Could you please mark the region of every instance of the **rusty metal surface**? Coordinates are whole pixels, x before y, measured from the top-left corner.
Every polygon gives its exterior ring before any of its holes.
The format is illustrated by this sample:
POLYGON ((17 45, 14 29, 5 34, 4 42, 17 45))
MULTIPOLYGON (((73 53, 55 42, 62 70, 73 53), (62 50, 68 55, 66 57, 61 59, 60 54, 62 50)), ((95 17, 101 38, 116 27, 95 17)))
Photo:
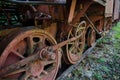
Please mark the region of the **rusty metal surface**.
POLYGON ((14 31, 20 29, 18 28, 14 28, 10 29, 0 30, 0 41, 4 39, 6 36, 10 34, 14 31))
MULTIPOLYGON (((31 78, 33 80, 35 79, 40 80, 54 80, 58 70, 60 62, 60 57, 57 50, 56 51, 49 54, 49 52, 45 49, 42 50, 42 48, 56 44, 55 40, 50 36, 49 35, 49 34, 44 31, 35 29, 33 31, 33 29, 31 30, 26 28, 22 31, 20 31, 18 35, 17 32, 14 37, 9 38, 11 39, 10 43, 6 46, 0 57, 0 78, 3 79, 16 79, 20 78, 22 80, 27 80, 31 78), (47 51, 47 53, 44 52, 47 51), (45 54, 46 56, 43 55, 45 54), (22 76, 21 78, 19 77, 22 76), (46 67, 47 66, 49 67, 46 67), (25 74, 22 74, 23 73, 25 74)), ((2 47, 1 45, 0 47, 2 47)))
POLYGON ((104 25, 104 29, 105 31, 110 30, 110 29, 112 26, 112 19, 113 18, 109 17, 105 19, 104 25))
POLYGON ((70 11, 68 19, 68 23, 70 23, 72 20, 74 16, 75 9, 77 0, 72 0, 70 11))
MULTIPOLYGON (((20 79, 24 79, 27 80, 29 78, 35 79, 34 78, 38 79, 49 80, 53 80, 53 77, 54 79, 57 72, 56 69, 58 70, 58 66, 60 61, 60 59, 56 57, 61 57, 59 56, 55 56, 59 54, 55 53, 54 55, 54 50, 59 50, 57 49, 72 41, 76 40, 81 36, 84 36, 80 39, 84 39, 83 37, 85 36, 81 35, 80 34, 82 34, 80 30, 80 33, 79 32, 79 30, 85 29, 85 25, 84 24, 82 28, 81 25, 82 27, 82 22, 80 26, 79 24, 79 29, 77 26, 76 35, 76 39, 75 37, 56 45, 51 48, 50 48, 41 49, 46 46, 48 45, 45 42, 46 38, 49 38, 46 40, 51 41, 49 37, 46 36, 48 36, 45 32, 39 30, 31 30, 27 31, 25 29, 25 33, 23 30, 21 35, 19 32, 18 36, 17 36, 11 41, 9 45, 13 45, 11 46, 7 46, 3 52, 0 58, 0 68, 1 66, 0 73, 0 77, 3 78, 18 78, 21 74, 22 72, 26 72, 25 75, 20 79), (46 70, 44 72, 45 67, 44 69, 45 66, 53 63, 54 65, 54 61, 56 64, 56 60, 57 62, 56 66, 54 70, 52 69, 51 73, 46 70), (26 58, 24 55, 26 54, 25 51, 28 51, 30 55, 33 55, 31 56, 26 58), (45 77, 43 76, 42 78, 37 75, 41 75, 43 73, 47 76, 48 74, 51 76, 45 77), (35 37, 36 40, 36 38, 41 39, 39 40, 43 42, 39 42, 37 39, 38 42, 33 42, 35 37), (35 44, 38 45, 40 46, 36 48, 35 48, 35 44), (28 42, 24 41, 26 39, 26 37, 28 42), (39 31, 41 32, 41 34, 37 34, 39 33, 39 31), (28 50, 25 49, 27 49, 26 46, 28 46, 28 50), (23 60, 19 60, 20 57, 23 60), (51 50, 52 48, 52 53, 51 55, 51 50), (15 75, 15 74, 19 74, 20 75, 15 75), (27 67, 25 67, 22 66, 26 66, 27 67), (24 67, 23 68, 22 68, 20 67, 24 67), (39 50, 40 48, 40 52, 39 50), (35 49, 35 53, 34 51, 35 49), (36 51, 37 49, 37 53, 36 51), (40 61, 39 59, 40 57, 40 61), (11 60, 12 58, 12 62, 11 60), (59 59, 57 60, 55 59, 59 59), (30 35, 31 34, 33 35, 30 35), (39 43, 41 44, 38 44, 39 43), (11 54, 13 55, 10 55, 11 54), (8 66, 9 65, 11 66, 8 66), (3 68, 4 67, 6 68, 3 68), (34 77, 31 77, 32 76, 34 77)), ((81 46, 81 42, 78 41, 78 43, 76 45, 79 43, 80 43, 81 46)), ((85 46, 84 45, 82 42, 83 46, 85 46)), ((79 49, 82 50, 84 50, 83 49, 79 49)), ((76 58, 74 57, 73 57, 74 59, 76 58)), ((51 69, 50 67, 49 71, 51 69)), ((80 47, 81 48, 82 48, 82 46, 80 47)), ((81 40, 83 41, 85 40, 81 40)), ((79 60, 78 58, 77 60, 79 60)), ((50 44, 49 45, 50 47, 50 44)))
POLYGON ((93 46, 96 40, 96 33, 91 24, 88 24, 87 28, 86 32, 87 30, 86 34, 86 38, 87 36, 86 40, 88 47, 89 47, 93 46))
MULTIPOLYGON (((13 12, 18 18, 22 17, 18 22, 23 26, 27 27, 28 28, 21 28, 17 30, 12 30, 15 32, 9 35, 9 32, 5 34, 4 30, 2 35, 8 35, 4 40, 0 42, 0 79, 17 79, 26 80, 30 79, 35 80, 54 80, 58 71, 59 66, 61 62, 61 53, 60 48, 63 48, 63 58, 67 64, 74 64, 82 58, 82 53, 84 49, 85 43, 86 41, 89 47, 93 46, 96 40, 96 32, 99 34, 103 31, 104 27, 104 23, 106 29, 110 28, 111 20, 111 18, 106 18, 106 17, 110 17, 112 16, 113 6, 113 1, 115 0, 44 0, 40 1, 30 0, 9 0, 10 2, 14 2, 14 4, 12 3, 7 3, 3 5, 5 6, 0 5, 3 9, 0 8, 4 14, 8 14, 4 17, 8 16, 10 17, 5 20, 9 19, 8 23, 12 21, 12 14, 13 12), (32 29, 28 27, 26 26, 34 26, 38 29, 32 29), (105 19, 104 17, 105 2, 107 3, 106 5, 105 19), (56 43, 55 39, 60 43, 56 43), (13 4, 12 7, 8 4, 13 4), (10 9, 14 9, 14 11, 12 12, 12 10, 10 9), (44 30, 39 30, 38 28, 42 29, 44 30), (19 3, 24 3, 22 4, 17 4, 19 3), (85 39, 85 35, 87 35, 86 37, 85 39), (34 5, 31 4, 36 4, 34 5), (60 4, 65 4, 63 5, 60 4)), ((115 19, 119 17, 116 14, 119 12, 117 11, 118 6, 114 6, 117 7, 117 8, 113 10, 115 11, 115 19)), ((6 24, 4 20, 3 25, 5 25, 6 24)), ((7 24, 11 26, 13 25, 11 24, 7 24)))
POLYGON ((100 19, 98 24, 95 25, 97 28, 99 32, 103 32, 104 28, 104 18, 103 18, 101 19, 100 19))
POLYGON ((105 17, 112 17, 113 13, 114 3, 115 0, 106 0, 105 13, 105 17))
POLYGON ((95 25, 95 26, 99 32, 102 32, 103 31, 104 23, 104 17, 102 16, 90 16, 89 18, 95 25))
POLYGON ((113 18, 114 20, 118 20, 119 19, 120 7, 120 0, 115 0, 114 3, 114 9, 113 18))
POLYGON ((68 39, 67 37, 68 41, 70 38, 75 36, 75 37, 79 35, 82 35, 77 39, 75 40, 68 43, 67 42, 66 49, 66 55, 64 55, 65 57, 64 58, 67 64, 74 64, 81 58, 82 54, 83 50, 84 52, 85 40, 85 32, 86 22, 84 21, 79 22, 81 23, 76 23, 76 24, 70 31, 68 35, 68 39))
POLYGON ((83 15, 84 17, 84 14, 93 2, 92 1, 88 1, 90 2, 86 2, 84 5, 84 8, 78 13, 76 14, 71 23, 74 24, 79 21, 79 20, 83 15))

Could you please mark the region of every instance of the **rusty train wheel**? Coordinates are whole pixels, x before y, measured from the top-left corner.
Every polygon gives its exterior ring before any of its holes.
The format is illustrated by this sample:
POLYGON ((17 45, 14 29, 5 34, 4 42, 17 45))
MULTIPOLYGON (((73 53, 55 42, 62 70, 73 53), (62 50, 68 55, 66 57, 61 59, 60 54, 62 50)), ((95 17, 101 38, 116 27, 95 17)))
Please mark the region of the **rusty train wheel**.
MULTIPOLYGON (((12 37, 10 37, 7 43, 9 44, 4 48, 4 50, 0 57, 0 79, 7 79, 12 80, 16 79, 27 80, 54 80, 58 71, 59 65, 60 55, 59 57, 58 51, 55 51, 54 53, 54 57, 50 59, 45 58, 43 61, 43 59, 39 59, 36 55, 36 57, 34 57, 35 54, 43 52, 40 50, 45 50, 42 48, 56 44, 56 42, 49 34, 42 30, 34 29, 25 29, 17 33, 12 37), (33 58, 35 60, 29 60, 33 58)), ((2 47, 1 45, 0 47, 2 47)))
POLYGON ((86 38, 87 37, 86 41, 87 39, 87 44, 89 48, 91 46, 95 43, 96 39, 96 33, 94 29, 93 30, 92 25, 88 25, 87 34, 86 38))
POLYGON ((67 54, 66 52, 67 59, 65 61, 70 64, 74 64, 82 57, 82 53, 84 49, 85 43, 85 31, 86 23, 87 22, 83 21, 79 23, 74 26, 70 31, 68 35, 68 39, 69 39, 76 36, 81 35, 81 37, 72 42, 68 43, 66 46, 66 50, 67 54))

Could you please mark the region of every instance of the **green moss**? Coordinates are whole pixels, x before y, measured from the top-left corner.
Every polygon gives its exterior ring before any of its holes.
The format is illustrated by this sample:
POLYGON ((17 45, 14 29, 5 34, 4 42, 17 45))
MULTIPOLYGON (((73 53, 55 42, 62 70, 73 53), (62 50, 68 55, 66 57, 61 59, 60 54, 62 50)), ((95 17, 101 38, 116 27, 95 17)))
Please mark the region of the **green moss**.
POLYGON ((102 75, 101 73, 97 72, 93 74, 95 75, 94 76, 95 80, 103 80, 102 75))
POLYGON ((113 29, 115 32, 114 36, 116 37, 114 38, 120 39, 120 22, 118 22, 116 26, 113 27, 113 29))
POLYGON ((97 59, 96 62, 101 63, 106 62, 107 59, 105 58, 99 58, 101 59, 97 59))

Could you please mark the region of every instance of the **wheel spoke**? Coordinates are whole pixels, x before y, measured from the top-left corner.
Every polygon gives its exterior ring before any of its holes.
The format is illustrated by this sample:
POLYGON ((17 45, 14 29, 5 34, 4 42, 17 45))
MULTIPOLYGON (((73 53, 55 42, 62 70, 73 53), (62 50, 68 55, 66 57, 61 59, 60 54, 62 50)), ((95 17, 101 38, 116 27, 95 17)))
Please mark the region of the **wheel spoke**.
POLYGON ((12 49, 11 52, 16 55, 23 59, 25 58, 25 57, 16 51, 12 49))
POLYGON ((81 49, 79 48, 76 49, 80 52, 81 52, 81 49))
POLYGON ((28 80, 29 76, 30 78, 30 73, 26 72, 20 79, 21 80, 28 80))
POLYGON ((72 42, 68 43, 68 45, 74 45, 75 43, 76 42, 72 42))
POLYGON ((20 61, 11 65, 6 67, 2 69, 0 69, 0 76, 5 75, 5 74, 15 70, 19 69, 25 65, 29 62, 35 60, 33 59, 37 59, 39 57, 38 54, 34 54, 36 55, 31 56, 20 61))
POLYGON ((77 29, 76 33, 78 33, 80 31, 85 29, 85 27, 79 27, 81 28, 77 29))
POLYGON ((40 43, 41 41, 44 45, 45 43, 46 36, 45 38, 45 36, 41 36, 40 39, 40 43))
POLYGON ((79 45, 83 44, 83 42, 79 42, 79 45))
POLYGON ((17 74, 18 73, 25 72, 27 70, 25 68, 21 68, 21 69, 16 70, 4 75, 4 76, 1 77, 5 77, 17 74))
POLYGON ((46 75, 48 74, 48 72, 44 70, 43 71, 42 73, 46 75))
POLYGON ((72 32, 71 30, 70 35, 71 37, 75 37, 74 36, 72 32))
POLYGON ((28 51, 26 51, 30 54, 32 54, 34 50, 33 48, 34 46, 33 38, 34 37, 31 36, 27 37, 27 39, 28 51))
POLYGON ((39 45, 40 48, 46 47, 46 42, 45 44, 46 37, 42 36, 38 37, 40 38, 39 45))
POLYGON ((69 50, 70 50, 71 53, 73 51, 75 47, 73 46, 72 47, 71 46, 69 50))
POLYGON ((43 61, 44 66, 54 63, 55 63, 55 60, 50 60, 52 61, 43 61))

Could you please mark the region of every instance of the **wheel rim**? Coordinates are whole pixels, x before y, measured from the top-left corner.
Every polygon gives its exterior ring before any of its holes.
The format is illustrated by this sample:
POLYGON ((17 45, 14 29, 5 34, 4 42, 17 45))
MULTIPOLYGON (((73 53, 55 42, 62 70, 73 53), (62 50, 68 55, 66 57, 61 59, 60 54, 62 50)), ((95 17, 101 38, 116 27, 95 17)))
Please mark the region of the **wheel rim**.
MULTIPOLYGON (((3 52, 0 57, 0 66, 1 66, 0 70, 4 69, 4 67, 8 67, 8 66, 16 63, 34 54, 32 53, 37 49, 38 45, 37 47, 38 44, 41 49, 47 46, 50 46, 56 44, 56 42, 49 34, 42 30, 32 29, 28 29, 30 30, 24 30, 19 33, 20 34, 15 34, 14 38, 12 38, 8 45, 5 48, 3 52)), ((20 68, 20 70, 16 70, 12 72, 9 73, 11 74, 6 74, 3 78, 11 80, 9 79, 18 79, 18 78, 22 80, 30 80, 28 79, 37 80, 54 80, 56 76, 59 66, 59 58, 60 58, 58 54, 58 51, 53 52, 55 53, 55 58, 52 60, 47 60, 49 59, 43 60, 39 60, 41 59, 34 60, 34 62, 30 62, 20 68)), ((2 75, 1 71, 0 74, 2 75)))
POLYGON ((84 49, 85 41, 85 31, 86 23, 87 22, 84 21, 80 22, 81 23, 75 25, 70 31, 68 35, 68 39, 69 39, 76 36, 81 35, 80 38, 76 39, 75 41, 71 42, 66 45, 66 50, 67 54, 66 57, 67 55, 67 60, 66 61, 71 64, 75 64, 82 56, 82 53, 84 49))
POLYGON ((89 26, 88 24, 87 35, 87 43, 88 47, 90 47, 95 43, 96 39, 96 35, 95 31, 90 24, 89 26))

